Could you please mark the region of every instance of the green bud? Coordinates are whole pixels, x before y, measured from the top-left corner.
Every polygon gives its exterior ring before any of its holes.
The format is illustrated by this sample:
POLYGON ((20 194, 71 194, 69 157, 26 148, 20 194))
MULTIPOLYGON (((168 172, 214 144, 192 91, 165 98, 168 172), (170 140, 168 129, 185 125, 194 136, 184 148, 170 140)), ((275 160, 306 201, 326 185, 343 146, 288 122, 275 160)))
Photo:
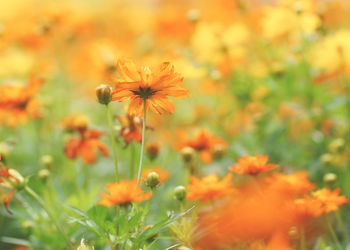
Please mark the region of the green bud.
POLYGON ((182 201, 186 198, 187 192, 186 188, 183 186, 177 186, 176 188, 175 186, 174 193, 175 199, 179 200, 177 201, 182 201))
POLYGON ((195 153, 194 149, 191 147, 186 147, 182 149, 181 152, 182 157, 185 162, 190 162, 192 160, 195 153))
POLYGON ((100 84, 96 89, 96 92, 97 98, 99 102, 100 103, 106 105, 111 102, 112 98, 112 88, 109 86, 104 84, 100 84))
POLYGON ((154 188, 160 183, 159 176, 156 172, 150 172, 144 180, 145 185, 150 188, 154 188))
POLYGON ((328 173, 324 175, 323 180, 325 184, 329 185, 333 185, 337 180, 337 175, 333 173, 328 173))

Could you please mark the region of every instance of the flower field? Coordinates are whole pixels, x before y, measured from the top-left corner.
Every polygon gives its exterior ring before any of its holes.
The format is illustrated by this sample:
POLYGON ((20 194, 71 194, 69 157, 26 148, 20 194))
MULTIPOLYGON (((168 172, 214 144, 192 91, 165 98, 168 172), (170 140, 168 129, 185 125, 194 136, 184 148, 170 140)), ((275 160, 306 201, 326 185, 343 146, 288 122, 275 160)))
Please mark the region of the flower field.
POLYGON ((350 2, 345 0, 63 0, 0 0, 0 250, 110 250, 335 250, 350 249, 350 2))

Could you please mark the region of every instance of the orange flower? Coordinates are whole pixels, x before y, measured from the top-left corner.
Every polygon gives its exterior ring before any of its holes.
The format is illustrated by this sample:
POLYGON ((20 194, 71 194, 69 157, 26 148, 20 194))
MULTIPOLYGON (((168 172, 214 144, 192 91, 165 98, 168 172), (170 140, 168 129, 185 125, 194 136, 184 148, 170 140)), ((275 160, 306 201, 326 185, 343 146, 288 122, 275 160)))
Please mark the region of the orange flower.
POLYGON ((315 188, 315 184, 311 183, 307 177, 308 173, 305 171, 300 171, 302 172, 298 172, 291 174, 288 175, 280 173, 275 173, 267 178, 266 181, 270 188, 280 191, 286 194, 293 195, 297 195, 306 193, 310 191, 315 188))
POLYGON ((313 192, 312 193, 312 197, 316 199, 321 205, 321 213, 327 213, 338 210, 339 206, 348 203, 347 197, 339 195, 340 191, 340 188, 335 189, 333 192, 329 189, 325 188, 313 192))
POLYGON ((100 200, 99 203, 100 204, 108 207, 116 205, 123 205, 128 204, 132 202, 140 202, 151 198, 153 194, 149 193, 145 193, 142 189, 141 190, 137 181, 131 180, 129 181, 123 180, 118 183, 112 183, 107 185, 107 190, 109 193, 109 195, 102 192, 100 192, 100 194, 103 198, 103 200, 100 200))
POLYGON ((213 161, 213 154, 215 150, 219 147, 223 150, 227 148, 227 143, 223 140, 222 139, 211 134, 204 130, 201 130, 197 136, 193 139, 188 139, 186 135, 180 131, 179 132, 179 137, 183 138, 184 142, 177 143, 175 146, 178 150, 180 150, 186 147, 190 147, 194 149, 195 151, 199 152, 200 160, 205 163, 209 163, 213 161))
POLYGON ((25 124, 29 117, 34 118, 40 117, 39 108, 40 106, 38 101, 34 99, 34 96, 40 88, 43 83, 43 80, 39 80, 33 77, 30 77, 29 82, 27 86, 13 85, 5 85, 0 87, 0 124, 5 124, 11 127, 15 127, 19 124, 25 124))
POLYGON ((306 195, 304 198, 298 199, 294 201, 294 212, 297 221, 301 222, 305 222, 311 218, 320 216, 327 213, 338 210, 339 206, 348 203, 348 201, 345 196, 339 195, 340 189, 338 188, 332 192, 330 189, 323 188, 314 192, 312 192, 311 196, 306 195))
POLYGON ((253 175, 264 172, 274 169, 278 167, 278 165, 272 164, 267 164, 269 156, 268 158, 267 154, 266 156, 261 155, 253 156, 246 155, 238 159, 238 163, 229 168, 232 172, 240 174, 249 174, 253 175))
POLYGON ((141 134, 142 126, 142 120, 138 117, 134 115, 128 114, 125 116, 117 116, 117 117, 120 122, 122 126, 120 133, 120 134, 124 139, 124 140, 127 145, 133 140, 136 142, 141 142, 142 138, 142 132, 141 134))
POLYGON ((23 177, 16 171, 12 169, 9 169, 4 166, 0 163, 0 166, 2 166, 0 170, 0 183, 2 183, 5 187, 9 187, 13 189, 5 196, 5 197, 3 201, 4 206, 8 213, 12 214, 8 207, 10 200, 11 202, 12 197, 16 190, 16 185, 22 182, 23 181, 23 177))
POLYGON ((144 107, 144 102, 146 102, 146 113, 149 107, 154 113, 161 114, 161 110, 162 110, 170 114, 174 111, 175 107, 173 103, 169 100, 167 96, 171 96, 179 98, 185 98, 188 94, 188 90, 180 86, 184 78, 179 74, 174 72, 174 67, 168 62, 162 63, 159 68, 153 71, 148 67, 144 67, 137 69, 134 63, 126 59, 119 59, 117 63, 117 70, 122 79, 117 81, 117 84, 113 92, 113 99, 122 102, 131 100, 128 110, 129 114, 134 114, 141 117, 143 115, 144 107))
POLYGON ((103 136, 105 134, 96 130, 86 130, 80 130, 80 138, 73 138, 68 141, 65 146, 64 150, 68 158, 73 159, 79 156, 81 156, 85 164, 86 163, 92 163, 96 162, 96 149, 100 151, 104 156, 108 156, 109 152, 107 146, 103 143, 99 141, 99 137, 103 136))
POLYGON ((146 178, 148 174, 152 172, 156 172, 159 176, 159 180, 161 183, 166 181, 169 177, 169 171, 164 171, 158 166, 157 166, 152 169, 144 169, 142 173, 141 179, 142 179, 146 178))
POLYGON ((201 199, 202 202, 220 197, 224 195, 229 194, 236 191, 232 186, 231 180, 232 178, 232 174, 228 174, 225 178, 219 181, 216 174, 211 174, 201 179, 199 179, 193 176, 190 177, 191 184, 187 186, 188 191, 187 198, 189 200, 194 200, 201 199))

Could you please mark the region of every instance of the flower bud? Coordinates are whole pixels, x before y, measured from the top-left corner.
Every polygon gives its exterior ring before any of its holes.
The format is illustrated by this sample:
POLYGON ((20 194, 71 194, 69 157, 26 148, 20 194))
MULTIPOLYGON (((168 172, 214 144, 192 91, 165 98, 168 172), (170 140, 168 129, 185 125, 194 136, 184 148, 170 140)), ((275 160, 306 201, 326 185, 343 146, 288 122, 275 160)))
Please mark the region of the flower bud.
POLYGON ((107 104, 111 102, 112 98, 112 88, 109 86, 104 84, 101 84, 96 88, 96 92, 97 98, 99 102, 99 103, 107 105, 107 104))
POLYGON ((187 191, 185 187, 183 186, 177 186, 176 188, 175 186, 174 193, 175 199, 179 201, 183 201, 186 197, 187 195, 187 191))
POLYGON ((186 162, 190 162, 192 159, 195 153, 194 149, 191 147, 185 147, 181 150, 181 154, 182 156, 184 161, 186 162))
POLYGON ((338 138, 334 140, 328 145, 328 147, 329 151, 333 153, 335 153, 341 151, 344 147, 345 146, 345 142, 343 138, 338 138))
POLYGON ((50 175, 50 171, 46 169, 43 169, 38 172, 38 177, 43 180, 45 181, 50 175))
POLYGON ((54 164, 53 163, 53 159, 51 155, 43 155, 40 160, 40 162, 44 167, 48 168, 52 168, 54 164))
POLYGON ((327 165, 331 164, 333 159, 333 155, 328 153, 325 154, 324 153, 321 157, 321 160, 323 164, 327 165))
POLYGON ((159 150, 159 143, 154 142, 152 143, 148 143, 146 146, 146 151, 151 160, 153 160, 158 156, 159 150))
POLYGON ((154 188, 160 183, 159 176, 156 172, 150 172, 144 180, 145 185, 150 188, 154 188))
POLYGON ((218 159, 222 158, 225 153, 225 147, 223 145, 219 144, 217 145, 215 145, 213 149, 213 156, 218 159))
POLYGON ((337 181, 337 175, 333 173, 328 173, 324 175, 323 179, 324 183, 331 186, 332 185, 337 181))

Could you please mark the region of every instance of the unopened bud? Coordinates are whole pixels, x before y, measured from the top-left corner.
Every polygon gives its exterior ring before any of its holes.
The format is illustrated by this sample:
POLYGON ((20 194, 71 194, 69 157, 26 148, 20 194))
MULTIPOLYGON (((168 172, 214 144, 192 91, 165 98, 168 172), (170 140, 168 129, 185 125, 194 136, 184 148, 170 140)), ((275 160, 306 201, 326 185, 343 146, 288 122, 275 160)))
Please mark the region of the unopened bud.
POLYGON ((50 175, 50 171, 46 169, 43 169, 38 172, 38 177, 43 180, 46 180, 50 175))
POLYGON ((323 164, 327 165, 331 164, 333 159, 333 155, 328 153, 325 154, 324 153, 321 157, 321 160, 323 164))
POLYGON ((323 179, 324 183, 331 186, 332 185, 337 181, 337 175, 333 173, 328 173, 324 175, 323 179))
POLYGON ((148 143, 146 146, 146 151, 149 156, 151 160, 153 160, 158 156, 159 150, 159 143, 154 142, 152 143, 148 143))
POLYGON ((192 160, 195 153, 194 149, 191 147, 186 147, 181 150, 181 154, 183 158, 184 161, 186 162, 190 162, 192 160))
POLYGON ((158 173, 154 172, 150 172, 146 177, 144 180, 145 185, 150 188, 155 188, 160 182, 158 173))
POLYGON ((177 186, 176 188, 175 186, 174 193, 175 199, 179 200, 177 201, 182 201, 186 198, 187 194, 187 191, 185 187, 183 186, 177 186))
POLYGON ((111 102, 112 98, 112 88, 109 86, 104 84, 100 84, 96 89, 96 92, 97 98, 99 102, 100 103, 106 105, 111 102))
POLYGON ((220 144, 216 145, 215 145, 213 149, 213 155, 214 157, 220 159, 218 158, 222 158, 225 153, 225 149, 224 145, 220 144))
POLYGON ((40 160, 41 164, 45 167, 48 168, 52 168, 53 166, 53 159, 51 155, 43 155, 40 160))
POLYGON ((341 151, 344 147, 345 146, 345 142, 343 138, 338 138, 334 140, 328 145, 328 147, 329 151, 333 153, 335 153, 341 151))

